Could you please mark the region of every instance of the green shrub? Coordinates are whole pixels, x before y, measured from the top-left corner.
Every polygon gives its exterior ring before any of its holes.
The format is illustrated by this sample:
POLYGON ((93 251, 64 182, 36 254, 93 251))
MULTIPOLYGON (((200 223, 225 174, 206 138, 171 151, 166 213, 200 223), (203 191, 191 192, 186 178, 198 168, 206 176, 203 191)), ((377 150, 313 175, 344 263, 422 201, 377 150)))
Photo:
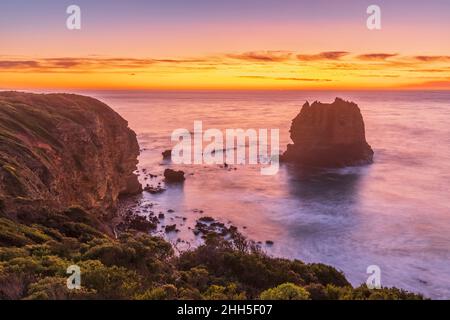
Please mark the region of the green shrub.
POLYGON ((311 300, 328 300, 328 297, 324 286, 320 284, 314 283, 307 285, 303 288, 306 290, 307 290, 310 296, 311 300))
POLYGON ((68 223, 63 223, 59 229, 65 236, 75 238, 82 242, 86 242, 91 240, 97 237, 104 237, 104 234, 103 234, 92 227, 83 223, 73 222, 66 222, 68 223))
POLYGON ((352 290, 351 293, 352 299, 357 299, 380 300, 422 300, 423 296, 409 292, 403 289, 399 289, 394 287, 390 288, 383 287, 379 289, 370 289, 364 284, 359 287, 352 290))
POLYGON ((0 245, 9 246, 15 246, 19 247, 23 246, 27 244, 38 243, 43 243, 51 238, 45 234, 38 229, 21 224, 15 222, 9 219, 4 218, 0 218, 0 245))
POLYGON ((202 292, 207 290, 208 284, 212 281, 209 275, 208 270, 202 267, 194 267, 187 271, 180 271, 181 278, 180 282, 186 286, 195 288, 202 292))
POLYGON ((239 291, 236 284, 235 283, 231 283, 226 286, 214 285, 210 286, 207 291, 203 294, 203 298, 207 300, 245 300, 246 296, 245 292, 239 292, 239 291))
POLYGON ((112 243, 111 242, 95 246, 91 248, 83 254, 82 258, 88 260, 99 260, 107 266, 113 266, 113 265, 126 267, 130 265, 132 260, 136 258, 136 251, 131 248, 118 244, 112 243))
POLYGON ((81 285, 90 290, 95 290, 97 293, 97 298, 104 299, 131 299, 139 293, 142 278, 135 272, 121 267, 114 266, 112 267, 107 267, 97 260, 89 260, 85 261, 79 262, 81 273, 81 285))
POLYGON ((304 285, 329 281, 340 285, 348 283, 342 273, 331 267, 319 264, 307 265, 297 260, 291 261, 286 259, 272 258, 258 251, 248 250, 237 250, 225 243, 216 240, 213 242, 209 242, 193 251, 183 253, 178 260, 178 268, 186 271, 197 266, 203 266, 210 273, 211 277, 222 278, 224 282, 236 282, 241 285, 249 298, 254 298, 258 297, 260 292, 278 285, 289 282, 304 285))
POLYGON ((139 300, 173 300, 177 298, 177 289, 174 285, 168 284, 170 285, 165 285, 147 290, 146 292, 142 294, 137 296, 138 301, 139 300))
POLYGON ((20 257, 24 257, 28 256, 28 252, 27 250, 23 248, 11 247, 0 247, 0 261, 8 261, 15 258, 20 257))
POLYGON ((79 289, 71 289, 73 290, 67 288, 67 279, 62 277, 47 277, 42 279, 35 283, 31 284, 28 291, 28 296, 24 298, 27 300, 53 300, 90 299, 95 298, 96 292, 82 287, 79 289))
POLYGON ((338 271, 338 270, 331 266, 320 263, 313 263, 308 265, 309 269, 313 272, 317 279, 317 282, 323 285, 332 284, 341 287, 349 286, 350 284, 345 277, 342 271, 338 271))
POLYGON ((260 295, 261 300, 309 300, 310 296, 308 291, 301 287, 291 283, 284 283, 274 288, 263 291, 260 295))

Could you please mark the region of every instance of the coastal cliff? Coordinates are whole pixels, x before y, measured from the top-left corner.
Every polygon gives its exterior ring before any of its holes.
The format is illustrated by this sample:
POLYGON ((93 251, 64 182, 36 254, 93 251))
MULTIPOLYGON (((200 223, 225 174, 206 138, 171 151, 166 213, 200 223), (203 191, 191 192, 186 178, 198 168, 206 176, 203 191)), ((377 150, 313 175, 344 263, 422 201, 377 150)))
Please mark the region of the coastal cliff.
POLYGON ((104 211, 114 208, 120 195, 140 192, 141 187, 133 172, 136 168, 139 148, 135 133, 129 128, 127 122, 118 114, 105 104, 93 98, 71 94, 36 94, 16 92, 0 92, 0 204, 5 214, 13 216, 26 208, 36 210, 43 208, 59 211, 75 206, 88 210, 104 211))
POLYGON ((282 160, 308 166, 323 167, 339 167, 366 164, 373 161, 373 150, 367 142, 365 135, 365 127, 362 115, 359 108, 355 103, 336 98, 334 102, 330 104, 315 101, 311 106, 308 102, 304 104, 299 114, 293 119, 290 131, 290 136, 293 143, 288 145, 286 151, 282 156, 282 160))

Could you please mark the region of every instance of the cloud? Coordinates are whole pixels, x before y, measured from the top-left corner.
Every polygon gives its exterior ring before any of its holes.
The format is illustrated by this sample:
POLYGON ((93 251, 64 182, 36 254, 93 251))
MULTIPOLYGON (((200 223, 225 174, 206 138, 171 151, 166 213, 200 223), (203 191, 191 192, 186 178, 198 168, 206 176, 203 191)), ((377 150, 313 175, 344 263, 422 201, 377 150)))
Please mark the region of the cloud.
POLYGON ((227 54, 226 57, 234 59, 255 62, 282 62, 287 61, 291 59, 292 53, 285 51, 253 51, 249 52, 245 52, 240 54, 227 54))
POLYGON ((207 63, 211 61, 208 59, 155 59, 154 62, 167 63, 181 64, 186 63, 207 63))
POLYGON ((22 69, 35 68, 39 66, 39 64, 37 61, 27 60, 22 61, 8 60, 0 60, 0 69, 15 69, 19 68, 22 69))
POLYGON ((423 55, 419 56, 415 56, 414 59, 418 61, 425 62, 450 62, 450 56, 432 56, 423 55))
POLYGON ((450 68, 445 68, 439 69, 434 68, 430 69, 411 69, 406 71, 411 72, 415 72, 424 73, 422 72, 431 73, 436 73, 449 72, 450 74, 450 68))
POLYGON ((0 70, 4 69, 9 70, 24 71, 43 72, 74 71, 78 72, 84 70, 84 71, 112 68, 144 68, 155 63, 155 61, 151 59, 121 58, 106 58, 90 57, 84 58, 63 57, 59 58, 47 58, 32 60, 0 60, 0 70))
POLYGON ((84 59, 68 58, 48 58, 46 59, 41 60, 43 61, 38 62, 40 66, 50 68, 70 68, 78 66, 83 64, 84 59))
POLYGON ((343 51, 329 51, 325 52, 322 52, 317 54, 313 54, 305 55, 299 54, 296 56, 298 60, 303 61, 309 61, 330 60, 338 60, 345 56, 349 54, 349 52, 343 51))
POLYGON ((89 57, 71 57, 43 58, 32 60, 11 59, 5 60, 0 60, 0 71, 37 72, 47 73, 52 72, 58 73, 63 72, 103 72, 115 70, 119 73, 125 70, 129 71, 147 68, 154 65, 173 65, 180 69, 184 68, 189 69, 196 68, 205 70, 212 69, 218 64, 222 64, 221 60, 216 57, 209 57, 194 59, 164 59, 113 57, 111 58, 105 57, 91 56, 89 57))
POLYGON ((259 79, 279 80, 286 81, 295 81, 314 82, 327 82, 332 81, 331 79, 327 79, 309 78, 287 77, 277 77, 259 76, 246 75, 242 76, 239 76, 239 78, 259 79))
POLYGON ((397 56, 399 54, 383 53, 370 53, 368 54, 362 54, 357 56, 356 58, 360 60, 379 61, 383 61, 389 58, 397 56))
POLYGON ((375 78, 399 78, 400 76, 401 75, 387 74, 363 74, 359 75, 356 75, 360 77, 375 78))

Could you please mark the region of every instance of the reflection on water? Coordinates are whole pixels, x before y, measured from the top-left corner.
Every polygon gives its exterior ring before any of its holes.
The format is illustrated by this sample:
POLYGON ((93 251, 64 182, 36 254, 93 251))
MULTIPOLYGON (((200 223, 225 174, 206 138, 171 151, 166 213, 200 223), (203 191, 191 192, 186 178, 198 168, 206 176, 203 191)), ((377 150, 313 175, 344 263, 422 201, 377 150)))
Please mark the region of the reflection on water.
MULTIPOLYGON (((344 271, 351 282, 356 285, 367 280, 366 268, 370 265, 377 265, 381 267, 383 285, 400 287, 419 292, 434 298, 450 298, 450 147, 450 92, 308 92, 218 92, 198 93, 118 92, 114 93, 100 92, 94 94, 120 113, 137 133, 142 152, 139 161, 139 168, 160 176, 166 167, 184 170, 188 176, 183 186, 169 185, 164 193, 153 195, 145 192, 140 200, 154 204, 154 211, 167 213, 163 224, 177 224, 181 230, 178 237, 194 243, 199 242, 190 229, 201 215, 210 215, 226 223, 230 221, 249 237, 262 243, 268 254, 330 264, 344 271), (230 170, 214 165, 176 166, 162 162, 161 151, 171 148, 170 133, 177 128, 193 129, 193 120, 202 120, 204 128, 244 128, 279 128, 281 150, 289 141, 289 125, 305 100, 333 101, 336 96, 357 102, 364 116, 367 139, 375 151, 374 164, 367 166, 324 171, 306 172, 284 164, 276 176, 261 176, 258 166, 233 166, 230 170), (274 240, 274 246, 264 245, 265 240, 274 240)), ((169 235, 174 242, 177 235, 169 235)))
POLYGON ((289 190, 293 197, 299 198, 304 202, 336 202, 354 204, 358 199, 358 183, 361 177, 361 173, 355 172, 343 174, 336 171, 315 169, 315 170, 298 167, 294 165, 288 164, 287 169, 289 190))

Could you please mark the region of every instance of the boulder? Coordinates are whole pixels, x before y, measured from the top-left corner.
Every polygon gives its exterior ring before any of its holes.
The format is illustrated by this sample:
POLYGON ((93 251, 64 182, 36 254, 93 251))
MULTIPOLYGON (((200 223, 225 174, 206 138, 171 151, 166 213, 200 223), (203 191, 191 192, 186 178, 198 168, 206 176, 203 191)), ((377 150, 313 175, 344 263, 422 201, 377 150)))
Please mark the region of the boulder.
POLYGON ((176 231, 176 224, 172 224, 174 225, 169 225, 165 226, 165 232, 167 233, 176 231))
POLYGON ((162 152, 162 155, 164 160, 170 160, 171 158, 171 154, 172 150, 168 149, 170 150, 166 150, 162 152))
POLYGON ((340 167, 367 164, 372 162, 374 153, 371 147, 367 142, 365 136, 365 128, 363 118, 359 108, 355 103, 336 98, 334 102, 330 104, 315 101, 311 106, 308 102, 304 104, 299 114, 293 119, 290 131, 290 136, 293 143, 288 145, 287 149, 281 158, 282 161, 295 163, 300 165, 318 167, 340 167))

